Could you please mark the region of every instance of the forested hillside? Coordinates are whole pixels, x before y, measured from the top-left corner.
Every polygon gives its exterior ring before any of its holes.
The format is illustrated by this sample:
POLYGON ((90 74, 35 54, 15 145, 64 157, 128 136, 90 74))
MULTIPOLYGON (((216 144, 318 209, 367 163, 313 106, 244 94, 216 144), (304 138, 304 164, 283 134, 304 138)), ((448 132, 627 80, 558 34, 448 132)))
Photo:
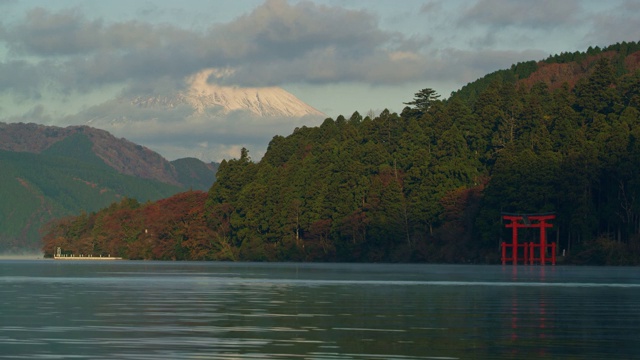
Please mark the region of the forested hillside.
MULTIPOLYGON (((131 204, 125 201, 94 214, 64 220, 52 226, 44 239, 46 254, 59 245, 69 252, 111 253, 128 258, 330 261, 408 261, 492 263, 498 261, 500 241, 508 236, 500 217, 501 212, 522 213, 554 212, 558 214, 548 238, 568 254, 566 261, 575 263, 612 264, 637 264, 640 260, 640 81, 638 44, 630 43, 573 55, 574 59, 556 56, 541 62, 524 63, 486 77, 461 89, 444 101, 429 87, 419 91, 400 114, 384 111, 374 119, 355 113, 348 118, 326 119, 320 127, 296 129, 289 137, 274 136, 263 159, 255 164, 244 150, 240 158, 221 162, 216 181, 207 194, 191 192, 164 201, 175 204, 171 217, 162 210, 166 206, 131 204), (547 64, 568 65, 572 72, 544 72, 547 64)), ((533 230, 522 236, 539 236, 533 230)))

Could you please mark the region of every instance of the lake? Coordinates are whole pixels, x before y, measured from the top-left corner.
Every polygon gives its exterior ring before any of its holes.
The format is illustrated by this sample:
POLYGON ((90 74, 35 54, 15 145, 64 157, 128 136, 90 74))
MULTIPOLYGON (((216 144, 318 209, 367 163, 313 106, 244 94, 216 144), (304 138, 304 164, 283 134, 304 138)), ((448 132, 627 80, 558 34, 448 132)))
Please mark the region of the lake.
POLYGON ((640 268, 616 267, 422 265, 254 263, 15 260, 0 260, 0 358, 25 359, 444 359, 627 359, 640 357, 640 268))

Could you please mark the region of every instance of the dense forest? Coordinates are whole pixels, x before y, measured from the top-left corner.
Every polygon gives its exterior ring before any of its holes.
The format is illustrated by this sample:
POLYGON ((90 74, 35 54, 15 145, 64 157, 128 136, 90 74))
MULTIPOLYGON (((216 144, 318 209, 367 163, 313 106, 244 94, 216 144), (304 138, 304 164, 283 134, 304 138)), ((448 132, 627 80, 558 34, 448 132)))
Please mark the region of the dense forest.
MULTIPOLYGON (((131 259, 291 261, 332 261, 498 263, 500 242, 508 237, 500 213, 529 213, 554 212, 557 216, 547 236, 567 255, 562 261, 579 264, 640 264, 640 43, 623 43, 604 48, 590 48, 586 53, 560 54, 540 62, 521 63, 489 75, 460 89, 444 101, 432 88, 420 89, 400 114, 384 111, 374 118, 357 114, 326 119, 321 126, 296 128, 290 136, 274 136, 262 161, 254 162, 244 148, 240 158, 221 162, 216 181, 208 192, 190 191, 158 202, 142 204, 128 198, 98 212, 60 220, 49 225, 44 235, 44 254, 51 255, 58 246, 68 253, 109 254, 131 259)), ((534 230, 521 232, 523 237, 535 238, 538 234, 534 230)))

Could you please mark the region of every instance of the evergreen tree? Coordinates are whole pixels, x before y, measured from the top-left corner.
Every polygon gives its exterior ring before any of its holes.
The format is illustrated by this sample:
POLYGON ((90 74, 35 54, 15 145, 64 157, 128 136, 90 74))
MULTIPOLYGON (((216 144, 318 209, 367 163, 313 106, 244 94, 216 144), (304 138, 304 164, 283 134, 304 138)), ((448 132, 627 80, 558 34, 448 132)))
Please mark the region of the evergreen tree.
POLYGON ((430 88, 426 88, 421 90, 414 95, 414 100, 404 103, 406 105, 414 106, 414 108, 422 112, 428 111, 433 104, 433 103, 437 101, 440 96, 436 91, 430 88))

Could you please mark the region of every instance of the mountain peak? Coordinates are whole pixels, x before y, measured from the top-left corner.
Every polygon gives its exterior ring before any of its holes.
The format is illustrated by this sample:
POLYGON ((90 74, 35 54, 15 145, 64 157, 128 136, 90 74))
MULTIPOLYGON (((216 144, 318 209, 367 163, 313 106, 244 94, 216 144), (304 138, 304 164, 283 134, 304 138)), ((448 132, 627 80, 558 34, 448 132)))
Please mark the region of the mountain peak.
POLYGON ((172 95, 158 96, 138 96, 132 99, 121 99, 136 106, 146 108, 155 108, 174 109, 181 105, 185 105, 192 109, 194 115, 212 114, 223 115, 238 111, 247 112, 259 117, 281 117, 290 118, 310 116, 322 117, 326 115, 305 103, 292 94, 279 87, 252 87, 224 86, 211 83, 208 79, 221 77, 216 69, 206 69, 191 76, 186 79, 187 88, 172 95))
POLYGON ((197 113, 202 113, 207 109, 213 107, 222 107, 225 113, 236 111, 248 111, 259 116, 282 116, 286 117, 323 116, 324 114, 300 100, 292 94, 279 87, 250 87, 222 86, 210 83, 209 79, 216 76, 217 69, 207 69, 193 75, 187 79, 188 88, 179 95, 185 102, 193 107, 197 113))

